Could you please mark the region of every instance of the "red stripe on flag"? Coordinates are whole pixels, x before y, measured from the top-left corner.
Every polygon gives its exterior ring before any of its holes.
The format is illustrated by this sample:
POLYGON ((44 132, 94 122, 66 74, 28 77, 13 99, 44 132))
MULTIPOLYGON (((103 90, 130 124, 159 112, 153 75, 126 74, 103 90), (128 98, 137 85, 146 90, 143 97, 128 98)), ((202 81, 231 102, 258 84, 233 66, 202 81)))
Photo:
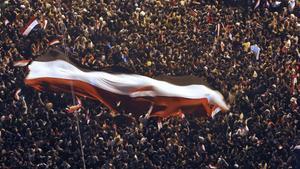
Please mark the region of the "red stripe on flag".
POLYGON ((22 33, 26 30, 26 28, 37 18, 33 16, 32 18, 31 16, 31 18, 27 24, 19 31, 22 33))
MULTIPOLYGON (((202 112, 201 116, 211 116, 212 110, 206 98, 198 99, 192 99, 177 97, 168 97, 164 96, 150 97, 145 97, 133 98, 129 96, 125 95, 116 94, 96 87, 88 83, 82 81, 56 78, 37 78, 35 79, 25 79, 25 84, 34 88, 40 91, 47 91, 62 92, 71 93, 72 88, 75 95, 78 96, 87 97, 94 100, 98 100, 114 112, 118 112, 118 109, 121 108, 129 112, 134 114, 135 117, 145 114, 149 108, 152 103, 154 106, 153 110, 150 116, 156 116, 166 118, 173 116, 182 116, 182 113, 177 112, 189 113, 193 113, 196 111, 203 110, 205 111, 204 115, 202 112), (117 102, 121 102, 121 106, 117 106, 117 102)), ((198 112, 200 116, 200 112, 198 112)))
POLYGON ((27 24, 20 32, 23 36, 27 36, 36 26, 36 25, 40 24, 39 23, 35 17, 31 18, 31 19, 27 24))
POLYGON ((30 60, 22 60, 14 62, 13 66, 14 65, 16 67, 23 67, 27 66, 30 62, 30 60))
POLYGON ((61 42, 57 39, 55 39, 51 41, 48 43, 49 46, 60 43, 61 42))

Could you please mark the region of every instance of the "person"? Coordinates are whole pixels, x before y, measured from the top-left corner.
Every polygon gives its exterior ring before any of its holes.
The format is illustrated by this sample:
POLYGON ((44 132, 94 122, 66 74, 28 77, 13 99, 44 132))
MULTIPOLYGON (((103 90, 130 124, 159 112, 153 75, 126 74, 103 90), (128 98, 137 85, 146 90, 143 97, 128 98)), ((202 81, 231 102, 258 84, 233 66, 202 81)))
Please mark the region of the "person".
POLYGON ((151 76, 164 75, 194 75, 206 78, 212 88, 219 90, 227 97, 230 91, 234 91, 234 99, 230 96, 233 103, 229 113, 220 113, 211 119, 194 118, 187 115, 185 119, 171 118, 162 123, 159 131, 154 120, 129 120, 124 123, 109 112, 107 108, 98 103, 82 98, 82 108, 78 116, 84 149, 86 168, 206 168, 218 166, 230 168, 295 168, 296 152, 293 148, 299 145, 299 113, 293 110, 291 104, 299 103, 299 85, 291 92, 291 78, 298 71, 299 59, 299 9, 297 2, 292 11, 288 11, 288 1, 282 1, 283 9, 274 11, 266 6, 263 0, 259 8, 253 10, 253 3, 247 0, 239 1, 237 6, 229 4, 224 5, 218 1, 142 1, 92 0, 86 1, 72 0, 62 0, 60 4, 55 1, 26 1, 6 0, 0 2, 0 104, 1 111, 0 121, 0 168, 60 168, 64 167, 83 168, 75 116, 64 109, 73 101, 72 95, 57 93, 37 92, 25 86, 22 80, 26 75, 26 71, 13 67, 13 62, 24 59, 32 59, 47 49, 50 37, 62 35, 64 46, 72 53, 71 58, 81 65, 91 67, 96 70, 100 70, 104 67, 113 66, 115 62, 112 56, 125 56, 127 63, 123 65, 134 73, 151 76), (42 38, 33 43, 19 34, 19 30, 24 27, 31 16, 43 16, 48 22, 42 38), (250 46, 255 44, 260 48, 259 62, 251 57, 250 46), (19 94, 20 100, 16 100, 14 96, 19 87, 23 90, 19 94), (249 50, 243 51, 243 44, 250 41, 249 50), (215 29, 218 23, 220 28, 218 38, 215 29), (252 117, 247 123, 247 130, 243 120, 252 117), (240 118, 241 111, 245 117, 240 118), (234 134, 240 129, 240 134, 234 134), (285 45, 287 50, 282 50, 285 45))

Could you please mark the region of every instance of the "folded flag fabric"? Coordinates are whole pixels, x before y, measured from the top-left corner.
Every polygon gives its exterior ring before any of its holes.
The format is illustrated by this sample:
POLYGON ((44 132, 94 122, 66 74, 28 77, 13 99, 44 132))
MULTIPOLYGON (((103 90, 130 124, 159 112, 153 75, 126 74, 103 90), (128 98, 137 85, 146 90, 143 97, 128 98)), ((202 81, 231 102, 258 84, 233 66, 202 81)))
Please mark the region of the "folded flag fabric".
MULTIPOLYGON (((216 113, 221 110, 227 111, 229 109, 224 100, 222 94, 203 85, 193 84, 182 86, 173 84, 166 81, 156 79, 136 74, 118 73, 117 74, 104 71, 92 71, 81 68, 64 56, 64 53, 55 49, 50 49, 46 54, 38 58, 34 61, 28 62, 29 73, 25 79, 25 84, 38 90, 60 92, 72 92, 76 95, 100 101, 113 111, 119 111, 124 110, 137 115, 144 114, 151 106, 150 116, 157 116, 163 118, 167 118, 173 116, 181 116, 186 113, 191 113, 197 111, 204 110, 206 116, 212 116, 216 113)), ((21 64, 15 63, 16 66, 24 66, 24 60, 21 64)))

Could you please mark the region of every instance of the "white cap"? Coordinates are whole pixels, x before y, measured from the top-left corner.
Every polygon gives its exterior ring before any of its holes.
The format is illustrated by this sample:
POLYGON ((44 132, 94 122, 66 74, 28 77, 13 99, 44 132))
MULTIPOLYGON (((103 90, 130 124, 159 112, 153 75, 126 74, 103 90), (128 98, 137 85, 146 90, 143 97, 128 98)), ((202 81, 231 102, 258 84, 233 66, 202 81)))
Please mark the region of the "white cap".
POLYGON ((141 16, 145 16, 145 12, 143 11, 141 11, 140 14, 141 16))

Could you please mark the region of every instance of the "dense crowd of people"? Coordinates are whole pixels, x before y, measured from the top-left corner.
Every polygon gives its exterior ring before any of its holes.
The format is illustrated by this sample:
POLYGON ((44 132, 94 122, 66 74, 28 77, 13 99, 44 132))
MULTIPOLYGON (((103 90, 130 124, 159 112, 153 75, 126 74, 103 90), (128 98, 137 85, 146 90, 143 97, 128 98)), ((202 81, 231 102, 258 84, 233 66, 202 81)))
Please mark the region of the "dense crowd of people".
POLYGON ((243 1, 231 1, 226 3, 222 1, 188 0, 174 1, 147 0, 143 1, 131 0, 88 0, 84 1, 58 0, 53 1, 31 0, 6 0, 0 2, 0 115, 0 168, 83 168, 84 164, 88 168, 286 168, 296 167, 295 147, 300 144, 299 120, 300 64, 299 37, 300 33, 299 4, 291 8, 293 0, 273 1, 261 0, 260 4, 243 1), (199 118, 187 117, 183 119, 172 118, 163 122, 162 129, 158 129, 155 120, 136 119, 128 115, 116 115, 110 113, 106 107, 90 100, 83 100, 83 109, 77 114, 68 114, 65 108, 73 103, 71 95, 58 93, 37 92, 22 83, 27 70, 14 67, 12 62, 24 59, 34 59, 49 47, 49 41, 54 37, 62 41, 57 46, 61 48, 82 65, 99 71, 104 67, 114 65, 122 65, 136 73, 151 76, 164 74, 171 75, 194 75, 206 78, 210 86, 222 92, 232 107, 228 113, 219 113, 213 118, 199 118), (33 16, 41 22, 39 27, 26 36, 21 36, 20 31, 33 16), (77 133, 79 125, 81 134, 77 133))

